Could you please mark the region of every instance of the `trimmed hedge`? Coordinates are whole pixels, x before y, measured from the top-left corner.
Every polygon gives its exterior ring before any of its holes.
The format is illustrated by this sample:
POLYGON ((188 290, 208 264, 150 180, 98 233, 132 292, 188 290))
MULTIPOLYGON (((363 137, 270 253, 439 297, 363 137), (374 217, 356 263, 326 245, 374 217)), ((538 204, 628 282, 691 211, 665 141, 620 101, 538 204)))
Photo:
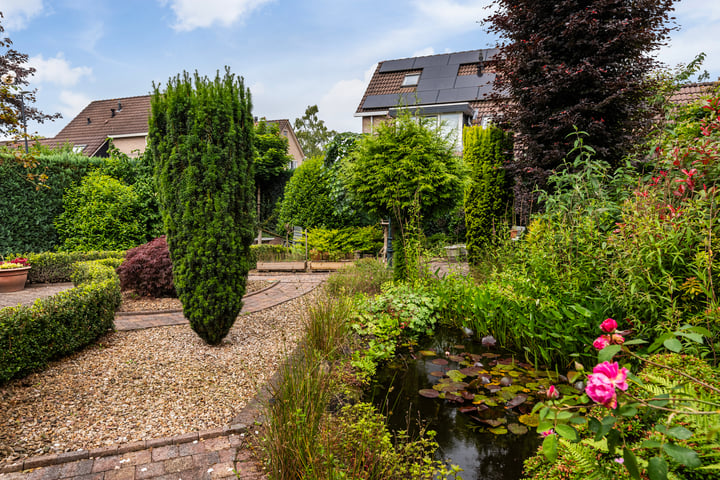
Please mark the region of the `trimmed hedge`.
MULTIPOLYGON (((106 259, 116 260, 118 265, 120 264, 125 255, 126 251, 92 251, 88 252, 47 252, 36 254, 27 254, 21 255, 28 258, 29 263, 32 267, 28 273, 28 283, 55 283, 72 281, 72 276, 74 269, 74 264, 81 262, 106 259)), ((109 265, 116 266, 114 262, 110 262, 109 265)))
POLYGON ((63 194, 67 188, 80 182, 81 178, 91 170, 102 164, 102 159, 86 157, 80 154, 62 153, 38 156, 39 166, 28 170, 19 165, 10 153, 0 153, 0 230, 0 255, 6 255, 16 251, 37 252, 54 250, 59 244, 58 234, 54 224, 55 218, 63 212, 63 194), (35 184, 27 180, 27 173, 45 174, 49 179, 37 189, 35 184))
POLYGON ((112 328, 115 313, 121 301, 119 280, 112 266, 105 265, 109 260, 99 262, 82 262, 75 266, 74 280, 78 281, 76 287, 48 298, 37 300, 33 306, 22 306, 0 309, 0 384, 41 369, 51 360, 67 355, 89 344, 112 328))

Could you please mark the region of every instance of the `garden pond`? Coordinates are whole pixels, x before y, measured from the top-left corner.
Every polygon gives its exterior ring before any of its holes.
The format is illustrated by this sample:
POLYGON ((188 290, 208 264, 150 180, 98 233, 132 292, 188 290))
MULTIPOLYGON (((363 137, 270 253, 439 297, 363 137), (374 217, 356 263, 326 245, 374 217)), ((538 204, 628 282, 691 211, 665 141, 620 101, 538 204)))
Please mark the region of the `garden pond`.
MULTIPOLYGON (((482 343, 450 332, 439 332, 408 353, 399 356, 378 371, 375 383, 369 394, 373 403, 388 417, 388 425, 392 431, 407 430, 412 434, 419 432, 419 423, 438 433, 435 439, 440 446, 438 456, 452 464, 459 465, 464 471, 459 475, 465 480, 514 480, 522 477, 523 461, 535 453, 542 440, 536 431, 538 417, 530 412, 535 402, 544 398, 544 391, 552 384, 564 381, 565 377, 554 372, 539 370, 505 352, 482 345, 494 343, 494 339, 482 343)), ((573 390, 572 385, 556 385, 560 391, 573 390)))

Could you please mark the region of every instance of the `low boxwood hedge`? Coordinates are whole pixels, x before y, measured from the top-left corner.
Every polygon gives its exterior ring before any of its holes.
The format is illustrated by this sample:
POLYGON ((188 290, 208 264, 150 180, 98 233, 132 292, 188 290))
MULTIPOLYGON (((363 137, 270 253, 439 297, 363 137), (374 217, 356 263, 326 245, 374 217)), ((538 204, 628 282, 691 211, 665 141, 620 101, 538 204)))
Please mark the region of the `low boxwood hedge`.
POLYGON ((73 280, 77 286, 48 298, 37 300, 33 306, 22 306, 0 309, 0 384, 43 368, 49 361, 69 354, 87 345, 113 328, 114 315, 121 302, 120 284, 110 260, 82 262, 74 266, 73 280))
POLYGON ((28 283, 52 283, 67 282, 71 281, 71 277, 74 270, 74 264, 80 262, 104 259, 114 259, 122 261, 125 255, 126 251, 91 251, 87 252, 47 252, 35 254, 20 255, 27 257, 31 268, 28 275, 28 283))

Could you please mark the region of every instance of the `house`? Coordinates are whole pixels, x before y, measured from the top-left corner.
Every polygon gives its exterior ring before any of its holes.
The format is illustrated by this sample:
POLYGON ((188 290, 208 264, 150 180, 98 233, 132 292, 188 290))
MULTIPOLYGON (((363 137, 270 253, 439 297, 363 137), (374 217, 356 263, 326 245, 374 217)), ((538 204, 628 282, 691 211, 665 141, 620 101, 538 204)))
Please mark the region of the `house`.
MULTIPOLYGON (((53 147, 72 145, 73 151, 92 157, 107 157, 110 141, 119 151, 132 157, 136 157, 145 150, 147 144, 148 122, 150 107, 150 95, 92 101, 53 138, 40 139, 41 144, 53 147)), ((278 125, 280 133, 288 139, 289 153, 293 158, 293 168, 304 162, 304 153, 288 119, 265 120, 278 125)))
POLYGON ((436 117, 445 132, 455 134, 457 150, 462 150, 462 128, 466 125, 486 125, 498 111, 489 99, 495 77, 493 70, 493 60, 499 49, 480 49, 461 52, 382 61, 378 64, 355 114, 362 119, 362 133, 371 133, 377 124, 395 116, 403 109, 427 117, 436 117))
MULTIPOLYGON (((395 116, 404 109, 422 116, 437 118, 445 133, 453 133, 457 152, 462 150, 462 128, 466 125, 487 125, 499 112, 498 108, 489 98, 495 78, 493 66, 495 56, 499 53, 499 49, 480 49, 460 52, 382 61, 377 66, 354 116, 362 118, 362 133, 372 133, 377 124, 395 116)), ((710 93, 719 82, 684 84, 671 98, 671 103, 688 104, 710 93)))

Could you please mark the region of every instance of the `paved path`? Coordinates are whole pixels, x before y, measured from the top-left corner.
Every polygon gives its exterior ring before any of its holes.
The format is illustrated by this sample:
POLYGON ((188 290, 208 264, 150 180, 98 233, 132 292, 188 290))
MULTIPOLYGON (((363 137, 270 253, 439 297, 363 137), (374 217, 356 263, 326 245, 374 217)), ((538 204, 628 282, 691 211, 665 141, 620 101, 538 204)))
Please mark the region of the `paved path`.
MULTIPOLYGON (((117 445, 90 450, 28 458, 19 463, 0 466, 0 480, 139 480, 144 479, 167 480, 206 480, 221 479, 264 480, 266 476, 253 460, 251 452, 245 442, 254 432, 250 428, 258 414, 258 399, 253 399, 244 410, 225 427, 206 431, 186 433, 178 436, 117 445)), ((326 278, 327 274, 289 274, 268 275, 250 275, 249 279, 278 280, 277 284, 254 295, 246 296, 242 313, 250 313, 274 306, 305 294, 316 287, 326 278)), ((118 331, 187 323, 181 312, 163 314, 117 315, 115 322, 118 331)))

